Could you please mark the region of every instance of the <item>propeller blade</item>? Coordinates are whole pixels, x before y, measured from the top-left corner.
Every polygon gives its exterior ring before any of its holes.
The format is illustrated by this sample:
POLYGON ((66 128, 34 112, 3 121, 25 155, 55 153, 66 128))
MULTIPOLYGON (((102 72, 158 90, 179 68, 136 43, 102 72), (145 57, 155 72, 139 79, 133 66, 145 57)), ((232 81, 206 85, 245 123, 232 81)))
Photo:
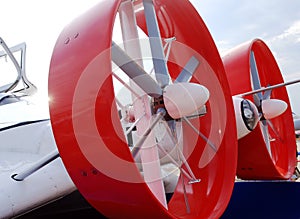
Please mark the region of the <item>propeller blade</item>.
POLYGON ((195 71, 199 65, 200 61, 193 56, 192 56, 185 66, 183 70, 180 73, 176 79, 174 83, 185 82, 189 82, 191 79, 195 71))
POLYGON ((266 144, 267 149, 269 152, 271 156, 271 147, 270 140, 269 136, 268 125, 266 120, 264 120, 260 122, 260 125, 264 139, 264 140, 266 144))
POLYGON ((152 0, 143 0, 146 22, 150 44, 153 62, 155 73, 156 79, 159 85, 163 88, 167 85, 169 84, 169 74, 164 54, 160 33, 155 10, 152 0))
POLYGON ((124 49, 128 55, 136 60, 136 63, 143 67, 142 55, 138 32, 137 23, 134 11, 133 1, 122 1, 122 2, 119 7, 119 16, 123 42, 124 46, 124 49))
MULTIPOLYGON (((255 59, 255 56, 253 51, 251 51, 250 54, 250 70, 252 82, 253 89, 256 90, 261 88, 261 84, 260 81, 257 67, 255 59)), ((263 93, 257 93, 258 98, 261 100, 263 99, 262 94, 263 93)), ((257 104, 256 102, 255 104, 257 104)), ((259 106, 258 104, 257 106, 259 106)))
POLYGON ((209 97, 209 92, 207 88, 199 84, 193 83, 184 82, 168 85, 164 90, 163 97, 165 106, 168 113, 173 119, 178 119, 190 115, 199 109, 204 106, 204 104, 208 101, 209 97))
POLYGON ((273 90, 269 90, 265 91, 265 93, 263 95, 263 100, 270 99, 272 91, 273 90))
POLYGON ((262 109, 263 115, 265 119, 271 119, 276 117, 284 113, 288 106, 286 102, 278 99, 265 99, 267 100, 262 100, 262 109))
POLYGON ((151 78, 145 71, 141 68, 139 64, 138 64, 133 60, 117 45, 113 41, 112 45, 111 52, 113 62, 123 70, 128 76, 131 79, 142 89, 149 95, 153 97, 157 97, 161 96, 163 91, 156 81, 151 78))
POLYGON ((261 100, 258 94, 259 93, 257 93, 253 95, 254 103, 257 108, 259 108, 259 107, 261 104, 261 100))
POLYGON ((275 134, 277 136, 275 137, 281 141, 283 141, 277 130, 275 128, 272 122, 270 121, 272 120, 267 120, 266 119, 267 123, 271 129, 274 135, 275 134))

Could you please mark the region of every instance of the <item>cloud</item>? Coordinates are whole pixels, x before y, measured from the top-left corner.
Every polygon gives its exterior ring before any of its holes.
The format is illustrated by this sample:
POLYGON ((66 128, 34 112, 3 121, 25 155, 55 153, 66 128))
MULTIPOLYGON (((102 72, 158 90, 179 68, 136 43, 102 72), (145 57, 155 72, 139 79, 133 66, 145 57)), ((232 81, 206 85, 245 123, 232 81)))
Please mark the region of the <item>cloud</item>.
POLYGON ((300 43, 300 20, 296 21, 286 30, 281 34, 275 37, 274 36, 274 40, 290 40, 295 42, 293 43, 300 43))
POLYGON ((300 57, 300 19, 298 19, 291 23, 287 28, 277 35, 273 36, 267 40, 266 40, 278 63, 281 68, 283 74, 286 75, 294 74, 300 71, 299 59, 300 57))
MULTIPOLYGON (((268 1, 257 0, 249 1, 241 1, 237 2, 232 0, 225 1, 217 0, 204 0, 202 1, 192 0, 192 2, 197 9, 200 15, 206 24, 214 39, 221 56, 227 53, 232 48, 247 41, 259 38, 266 42, 274 56, 285 79, 288 80, 299 78, 300 67, 299 63, 300 55, 300 0, 289 0, 288 2, 280 0, 268 1)), ((299 85, 292 85, 290 95, 294 110, 300 114, 300 101, 297 100, 299 92, 299 85)))

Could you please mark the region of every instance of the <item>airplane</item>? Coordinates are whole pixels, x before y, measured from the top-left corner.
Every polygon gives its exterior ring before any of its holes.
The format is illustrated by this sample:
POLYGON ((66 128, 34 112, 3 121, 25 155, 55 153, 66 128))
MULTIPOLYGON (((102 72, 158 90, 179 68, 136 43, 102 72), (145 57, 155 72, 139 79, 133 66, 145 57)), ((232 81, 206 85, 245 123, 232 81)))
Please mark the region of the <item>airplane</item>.
MULTIPOLYGON (((189 1, 107 1, 101 2, 69 24, 59 36, 52 55, 49 73, 49 114, 39 115, 38 107, 28 101, 35 87, 27 78, 25 72, 25 45, 8 48, 1 38, 1 44, 4 49, 0 56, 8 57, 15 67, 17 74, 16 84, 26 84, 24 89, 11 86, 2 90, 4 104, 0 106, 2 118, 1 141, 9 143, 2 146, 4 163, 1 167, 1 181, 5 185, 0 198, 1 208, 0 215, 5 218, 18 217, 37 208, 67 196, 77 189, 92 207, 108 218, 220 218, 226 209, 231 197, 239 165, 238 148, 242 140, 257 131, 254 126, 289 114, 289 101, 274 90, 269 96, 275 101, 265 101, 267 108, 261 107, 252 99, 244 98, 249 90, 254 90, 260 98, 263 86, 274 86, 282 82, 278 73, 278 82, 268 85, 261 78, 261 84, 255 82, 251 85, 249 75, 245 78, 248 90, 237 89, 236 94, 226 67, 204 22, 189 1), (256 109, 253 131, 248 132, 236 125, 248 125, 244 118, 251 109, 256 109), (269 119, 266 114, 268 106, 278 105, 276 112, 271 112, 269 119), (12 54, 21 50, 23 61, 17 62, 12 54), (236 106, 242 102, 245 109, 241 111, 236 106), (15 120, 15 114, 22 117, 15 120), (191 23, 196 27, 191 29, 191 23)), ((251 63, 257 62, 258 71, 252 75, 260 75, 261 56, 251 63)), ((264 149, 270 143, 260 142, 257 146, 264 149)), ((251 138, 251 142, 255 145, 256 139, 251 138)), ((261 41, 255 41, 255 46, 261 41)))

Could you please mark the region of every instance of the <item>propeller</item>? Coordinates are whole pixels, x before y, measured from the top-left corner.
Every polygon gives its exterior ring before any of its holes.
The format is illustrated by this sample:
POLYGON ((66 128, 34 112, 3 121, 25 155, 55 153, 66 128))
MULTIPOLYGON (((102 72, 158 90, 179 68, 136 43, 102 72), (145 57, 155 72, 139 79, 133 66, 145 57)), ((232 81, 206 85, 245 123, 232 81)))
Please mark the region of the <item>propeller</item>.
MULTIPOLYGON (((135 96, 132 106, 133 109, 131 115, 133 115, 135 121, 128 130, 132 130, 134 126, 141 135, 134 145, 131 151, 132 155, 135 160, 141 160, 144 179, 150 179, 160 176, 161 168, 155 147, 151 147, 151 152, 143 153, 139 153, 142 146, 147 140, 147 144, 156 144, 158 149, 168 156, 170 156, 162 145, 167 146, 163 141, 157 142, 158 137, 150 132, 154 129, 160 129, 158 123, 166 125, 161 131, 166 130, 173 142, 173 146, 172 150, 176 149, 178 154, 182 153, 178 147, 178 143, 176 125, 176 120, 189 116, 203 107, 209 98, 209 92, 207 88, 199 84, 189 82, 199 64, 198 59, 192 55, 180 73, 176 80, 172 83, 167 63, 167 58, 165 55, 154 5, 152 0, 143 0, 144 12, 150 47, 155 79, 154 79, 145 71, 142 63, 130 57, 140 57, 138 50, 140 45, 135 40, 138 36, 135 25, 134 14, 130 4, 132 3, 124 3, 121 15, 121 26, 127 27, 122 29, 123 35, 123 39, 125 51, 113 42, 111 52, 112 61, 140 88, 150 97, 153 104, 149 106, 148 96, 142 95, 135 96), (134 41, 136 44, 134 49, 129 48, 126 44, 134 41), (151 168, 144 163, 151 161, 151 168), (128 33, 128 27, 132 33, 128 33), (129 22, 130 18, 132 22, 129 22)), ((188 174, 175 159, 171 155, 170 160, 177 166, 180 171, 190 179, 190 183, 201 182, 194 175, 184 157, 178 158, 186 167, 188 171, 188 174)), ((149 187, 153 192, 159 201, 167 208, 167 206, 159 180, 154 183, 148 183, 149 187)), ((186 206, 188 212, 190 211, 187 201, 186 206)))
MULTIPOLYGON (((272 90, 268 90, 263 94, 260 92, 253 94, 254 102, 258 110, 261 115, 261 120, 274 118, 284 113, 287 108, 287 103, 281 100, 277 99, 270 99, 271 93, 272 90)), ((262 89, 260 81, 254 53, 252 50, 250 53, 250 70, 252 82, 252 87, 256 90, 262 89)))
MULTIPOLYGON (((161 83, 157 82, 142 68, 123 50, 115 43, 113 41, 111 50, 112 52, 112 59, 116 65, 120 67, 130 79, 134 81, 142 90, 150 96, 156 98, 163 97, 164 102, 164 106, 170 116, 174 119, 178 119, 190 115, 201 108, 208 101, 209 97, 209 92, 207 88, 199 84, 186 82, 184 81, 189 81, 198 64, 198 62, 193 55, 186 65, 180 73, 177 79, 174 84, 165 84, 161 85, 161 83)), ((160 73, 156 73, 156 75, 160 75, 160 73)))
MULTIPOLYGON (((271 121, 269 120, 279 116, 283 113, 284 113, 287 108, 287 103, 284 101, 277 99, 271 99, 271 91, 273 90, 267 90, 264 94, 261 92, 255 93, 253 94, 254 102, 254 103, 257 108, 259 115, 259 122, 264 138, 267 147, 271 155, 270 141, 268 127, 269 129, 269 123, 271 128, 273 127, 271 121)), ((263 89, 261 85, 258 71, 254 52, 252 50, 250 53, 250 71, 252 83, 252 86, 254 90, 258 90, 263 89)))

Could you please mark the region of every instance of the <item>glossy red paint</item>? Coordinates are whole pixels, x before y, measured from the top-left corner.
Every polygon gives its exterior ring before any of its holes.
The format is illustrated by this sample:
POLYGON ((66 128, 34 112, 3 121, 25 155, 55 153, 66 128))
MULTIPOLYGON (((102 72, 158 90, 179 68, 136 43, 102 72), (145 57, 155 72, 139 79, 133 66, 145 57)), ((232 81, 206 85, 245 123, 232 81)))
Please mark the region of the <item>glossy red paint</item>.
MULTIPOLYGON (((288 104, 288 108, 285 113, 271 120, 279 136, 277 136, 269 127, 269 132, 276 140, 271 142, 272 158, 268 151, 259 125, 249 134, 245 137, 239 140, 238 145, 238 161, 237 176, 243 179, 289 179, 293 174, 296 164, 296 144, 295 140, 292 116, 288 95, 285 87, 272 90, 271 98, 279 99, 284 101, 288 104)), ((244 93, 252 90, 250 75, 250 64, 249 59, 251 50, 254 51, 258 70, 262 87, 283 83, 283 79, 280 70, 272 53, 265 43, 261 39, 256 39, 240 46, 234 49, 229 53, 223 57, 223 61, 230 86, 231 91, 233 95, 244 93)), ((253 96, 246 96, 251 100, 253 101, 253 96)))
MULTIPOLYGON (((180 178, 172 198, 168 204, 168 210, 163 207, 148 188, 135 164, 127 145, 118 116, 112 82, 112 72, 110 48, 112 41, 112 31, 116 14, 122 0, 114 1, 107 0, 101 2, 89 11, 76 19, 64 29, 58 39, 52 55, 49 77, 50 115, 55 139, 64 164, 70 176, 78 189, 92 206, 109 218, 217 218, 221 216, 229 201, 233 187, 235 177, 237 158, 237 146, 233 107, 229 87, 222 62, 212 38, 204 23, 196 11, 188 1, 158 0, 154 1, 161 31, 162 38, 176 36, 176 43, 172 47, 168 65, 171 77, 175 79, 192 54, 200 60, 200 65, 191 80, 196 83, 200 83, 208 88, 211 96, 207 108, 207 114, 191 122, 217 147, 216 152, 184 122, 184 151, 188 162, 196 176, 201 179, 200 183, 188 184, 184 175, 180 178), (183 192, 184 183, 191 212, 187 212, 183 192)), ((138 24, 144 29, 143 11, 139 10, 137 16, 138 24)), ((140 7, 140 1, 135 1, 135 8, 140 7)))

